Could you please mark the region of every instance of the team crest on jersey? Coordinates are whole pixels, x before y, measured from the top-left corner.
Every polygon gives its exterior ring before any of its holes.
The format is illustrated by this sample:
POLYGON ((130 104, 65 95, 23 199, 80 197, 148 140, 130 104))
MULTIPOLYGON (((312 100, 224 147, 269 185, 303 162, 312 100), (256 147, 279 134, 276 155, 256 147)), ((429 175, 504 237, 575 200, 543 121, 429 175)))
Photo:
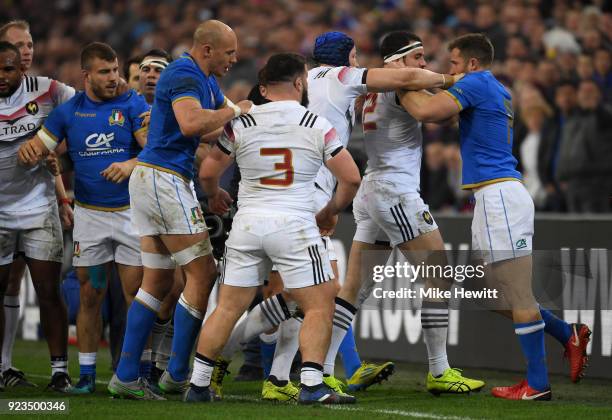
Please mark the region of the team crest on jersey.
POLYGON ((516 249, 522 249, 527 247, 527 244, 526 239, 522 239, 524 238, 517 240, 515 245, 516 249))
POLYGON ((193 225, 196 225, 200 223, 204 223, 204 219, 200 207, 193 207, 195 208, 191 208, 191 220, 193 225))
POLYGON ((73 245, 73 253, 75 257, 80 257, 81 252, 80 248, 80 244, 79 241, 75 241, 73 245))
POLYGON ((426 210, 422 214, 422 216, 424 220, 427 224, 432 225, 433 223, 433 218, 430 213, 430 212, 426 210))
POLYGON ((39 107, 36 101, 30 101, 32 102, 28 102, 25 106, 26 112, 31 115, 35 115, 38 113, 39 109, 39 107))
POLYGON ((125 119, 121 111, 122 110, 113 109, 111 115, 109 118, 109 123, 112 127, 112 125, 116 125, 123 126, 125 119))

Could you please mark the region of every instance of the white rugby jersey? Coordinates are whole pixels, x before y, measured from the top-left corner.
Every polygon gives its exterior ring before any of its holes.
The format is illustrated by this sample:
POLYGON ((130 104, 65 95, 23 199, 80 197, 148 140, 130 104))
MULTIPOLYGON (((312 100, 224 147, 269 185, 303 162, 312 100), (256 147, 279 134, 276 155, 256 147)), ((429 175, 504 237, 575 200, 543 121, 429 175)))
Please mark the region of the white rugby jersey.
MULTIPOLYGON (((364 80, 367 69, 351 67, 315 67, 308 72, 308 92, 309 102, 308 109, 315 113, 327 119, 337 131, 340 140, 343 146, 347 146, 354 123, 355 116, 354 107, 356 98, 368 91, 364 80)), ((336 179, 326 167, 322 166, 316 178, 316 184, 331 197, 336 185, 336 179)))
POLYGON ((18 215, 29 214, 28 210, 39 209, 55 199, 54 178, 42 164, 32 168, 25 168, 17 163, 17 152, 22 143, 34 136, 48 115, 54 108, 70 99, 75 93, 73 88, 51 79, 44 77, 25 76, 20 86, 14 94, 7 98, 0 98, 0 226, 6 223, 11 223, 10 227, 15 228, 14 221, 10 222, 14 212, 18 215))
POLYGON ((388 92, 384 93, 368 93, 363 109, 363 123, 365 148, 368 159, 364 180, 387 180, 393 182, 398 188, 398 193, 418 192, 420 183, 420 173, 422 153, 422 139, 421 124, 408 113, 400 104, 395 92, 388 92))
POLYGON ((313 203, 313 197, 315 190, 314 179, 322 164, 342 150, 343 146, 334 127, 324 118, 308 110, 295 101, 274 101, 254 108, 252 112, 238 117, 226 125, 218 144, 223 151, 234 156, 241 173, 238 196, 239 213, 255 212, 259 214, 284 213, 312 218, 316 210, 313 203))

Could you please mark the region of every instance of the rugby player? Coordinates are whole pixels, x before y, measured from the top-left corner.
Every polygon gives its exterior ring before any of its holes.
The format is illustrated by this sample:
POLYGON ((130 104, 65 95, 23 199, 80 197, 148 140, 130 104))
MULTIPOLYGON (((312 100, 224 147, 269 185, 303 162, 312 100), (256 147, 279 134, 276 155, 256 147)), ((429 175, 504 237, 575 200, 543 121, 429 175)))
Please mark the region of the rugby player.
POLYGON ((199 25, 194 34, 192 48, 168 66, 161 74, 151 115, 147 144, 138 157, 137 165, 130 179, 130 195, 133 221, 141 237, 141 251, 144 274, 142 285, 129 309, 121 360, 116 371, 108 386, 109 392, 115 396, 138 399, 158 399, 163 398, 150 391, 145 381, 139 379, 139 360, 161 306, 161 301, 173 284, 175 262, 183 268, 187 282, 174 312, 174 334, 171 357, 168 368, 159 381, 159 387, 166 392, 182 391, 188 384, 189 357, 202 323, 210 291, 216 277, 216 269, 202 212, 190 183, 195 153, 201 136, 214 131, 251 108, 251 101, 243 101, 236 105, 227 100, 220 91, 215 77, 222 77, 237 60, 237 41, 233 30, 222 22, 210 20, 199 25))
POLYGON ((172 60, 171 56, 166 51, 159 49, 152 49, 143 55, 142 61, 138 64, 138 79, 139 87, 138 92, 145 97, 145 99, 149 105, 153 105, 155 94, 155 89, 162 71, 165 69, 172 60))
POLYGON ((142 121, 141 114, 150 109, 143 97, 132 90, 117 96, 119 69, 116 52, 107 44, 95 42, 85 47, 81 53, 81 66, 84 78, 85 91, 79 93, 51 113, 36 136, 20 148, 19 161, 25 165, 33 164, 53 151, 64 138, 67 143, 67 151, 74 165, 75 179, 75 215, 73 264, 80 282, 80 304, 77 319, 77 334, 79 350, 80 380, 71 392, 77 394, 93 393, 95 389, 97 349, 102 325, 101 309, 108 284, 107 262, 115 261, 128 307, 142 281, 142 268, 139 239, 131 224, 129 204, 128 178, 135 164, 135 158, 146 141, 146 130, 141 127, 142 121))
MULTIPOLYGON (((4 298, 4 334, 2 338, 2 377, 7 387, 24 386, 36 386, 25 378, 25 374, 21 371, 12 366, 12 354, 19 322, 20 304, 19 296, 26 265, 22 257, 18 256, 11 265, 7 287, 4 298)), ((26 74, 33 64, 34 45, 28 22, 21 20, 14 20, 0 27, 0 41, 7 41, 16 46, 20 52, 23 69, 26 74)), ((57 175, 55 179, 55 186, 60 218, 63 228, 71 228, 73 221, 73 213, 70 205, 71 201, 67 196, 61 176, 57 175)))
MULTIPOLYGON (((435 87, 449 87, 455 82, 453 77, 418 68, 404 68, 398 69, 386 68, 366 69, 357 67, 355 41, 341 32, 329 32, 320 35, 316 40, 313 55, 319 65, 308 72, 310 90, 308 109, 329 120, 336 129, 342 143, 346 148, 354 122, 354 104, 357 97, 368 92, 392 91, 396 89, 423 89, 435 87)), ((229 359, 242 343, 246 342, 255 335, 268 330, 291 317, 284 298, 279 294, 267 299, 251 311, 232 334, 218 364, 219 373, 215 372, 213 386, 218 393, 229 359)), ((283 339, 281 345, 277 345, 270 381, 264 382, 264 393, 270 394, 270 399, 291 400, 287 395, 292 388, 295 397, 296 387, 290 388, 288 380, 291 361, 297 349, 297 340, 283 339)), ((394 371, 393 363, 389 362, 380 365, 366 364, 358 365, 348 380, 349 388, 355 390, 364 389, 387 378, 394 371)), ((314 201, 319 209, 331 198, 336 180, 324 165, 316 177, 314 201)), ((342 392, 345 385, 334 377, 335 358, 339 343, 325 363, 325 382, 337 392, 342 392)), ((334 334, 344 336, 351 325, 341 320, 344 310, 342 301, 336 305, 337 313, 334 324, 334 334)), ((330 257, 335 279, 338 278, 336 256, 329 236, 333 230, 322 236, 330 257)), ((353 335, 346 334, 351 340, 353 335)), ((292 330, 297 330, 294 323, 292 330)))
POLYGON ((0 45, 0 97, 4 98, 0 106, 1 121, 0 138, 0 235, 3 239, 0 249, 0 289, 3 295, 9 277, 10 267, 16 252, 23 252, 38 296, 41 315, 41 323, 50 351, 52 378, 49 387, 60 392, 68 392, 72 385, 67 370, 67 342, 68 324, 66 308, 59 292, 60 276, 63 248, 62 230, 54 190, 54 177, 44 165, 37 165, 33 168, 17 165, 17 151, 23 142, 32 136, 55 107, 65 102, 75 94, 73 89, 54 80, 43 77, 24 76, 19 50, 13 44, 2 41, 0 45))
MULTIPOLYGON (((428 207, 421 198, 419 193, 422 152, 422 134, 420 124, 401 105, 395 92, 368 93, 363 107, 364 142, 368 160, 365 176, 352 206, 357 226, 350 253, 346 279, 337 297, 352 306, 345 305, 344 315, 352 321, 353 313, 368 296, 374 282, 362 282, 361 275, 368 258, 362 258, 364 251, 379 251, 376 259, 386 261, 393 247, 398 247, 415 266, 423 262, 443 266, 447 264, 442 237, 428 207)), ((421 310, 422 329, 428 352, 429 370, 426 380, 427 390, 435 394, 477 392, 484 386, 484 382, 463 377, 460 371, 449 366, 446 353, 446 341, 448 326, 448 301, 424 299, 421 310)), ((417 67, 423 69, 426 65, 424 48, 421 39, 410 32, 391 32, 383 38, 380 49, 385 68, 417 67)), ((426 286, 449 289, 450 285, 442 279, 426 278, 426 286)), ((334 336, 330 350, 336 349, 341 337, 334 336)), ((329 361, 335 360, 335 354, 329 354, 329 361)))
POLYGON ((190 387, 183 398, 188 402, 210 401, 215 397, 209 386, 216 360, 235 324, 253 300, 258 286, 262 284, 274 263, 277 267, 285 286, 304 313, 300 337, 300 347, 302 358, 300 404, 322 403, 327 404, 355 403, 355 398, 337 394, 323 383, 323 361, 329 342, 335 292, 331 267, 318 229, 333 229, 337 214, 350 203, 359 185, 359 172, 352 158, 342 145, 334 127, 326 120, 307 110, 307 72, 304 58, 296 54, 274 54, 260 73, 260 83, 266 88, 266 97, 270 102, 259 106, 253 111, 227 124, 217 146, 207 157, 201 167, 200 177, 212 211, 221 215, 227 210, 232 198, 218 186, 219 177, 235 158, 241 173, 239 196, 240 207, 233 221, 224 256, 224 266, 221 273, 218 305, 203 326, 198 345, 190 387), (311 201, 315 177, 323 162, 339 180, 337 192, 317 215, 311 201))
POLYGON ((402 105, 418 120, 426 122, 442 121, 459 114, 460 137, 463 166, 463 188, 474 191, 476 202, 472 227, 472 249, 480 252, 482 259, 488 263, 488 277, 495 282, 511 309, 511 315, 527 364, 527 378, 513 386, 492 388, 492 394, 496 397, 514 400, 550 400, 552 395, 548 378, 544 340, 545 330, 563 344, 570 359, 571 370, 570 377, 574 382, 582 376, 586 361, 586 347, 591 332, 585 324, 569 325, 538 305, 532 293, 532 245, 534 214, 533 200, 521 182, 521 175, 516 169, 517 161, 512 154, 513 113, 511 95, 490 71, 494 53, 490 40, 483 34, 466 34, 449 43, 451 74, 466 73, 465 77, 449 90, 430 97, 404 92, 400 93, 402 105))

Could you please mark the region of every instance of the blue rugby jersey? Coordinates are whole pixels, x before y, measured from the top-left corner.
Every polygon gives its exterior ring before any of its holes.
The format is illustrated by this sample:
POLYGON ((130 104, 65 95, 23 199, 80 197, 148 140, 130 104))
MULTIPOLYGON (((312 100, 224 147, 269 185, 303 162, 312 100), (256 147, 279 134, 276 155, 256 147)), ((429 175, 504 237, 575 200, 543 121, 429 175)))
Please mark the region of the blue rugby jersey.
POLYGON ((193 163, 196 150, 200 141, 199 137, 183 137, 172 107, 173 103, 187 99, 195 99, 201 104, 202 108, 213 110, 221 108, 225 105, 225 99, 214 76, 206 76, 188 53, 184 53, 180 58, 174 61, 162 72, 156 88, 155 98, 151 113, 147 144, 138 157, 139 163, 181 176, 187 181, 193 179, 193 163))
POLYGON ((513 125, 514 116, 512 108, 512 99, 510 94, 500 82, 494 77, 490 71, 480 71, 466 74, 463 78, 446 92, 456 101, 461 110, 459 115, 460 143, 462 162, 462 188, 469 189, 505 180, 522 180, 522 174, 516 170, 517 162, 512 153, 513 125))
POLYGON ((100 173, 114 162, 126 161, 137 156, 141 149, 133 135, 141 129, 142 119, 138 116, 150 108, 143 97, 131 90, 110 100, 95 103, 83 92, 77 93, 72 99, 56 108, 48 117, 38 135, 49 137, 57 142, 66 139, 68 153, 74 164, 75 180, 75 198, 78 204, 90 208, 109 211, 115 211, 128 208, 130 203, 128 185, 128 180, 118 184, 108 181, 100 173))

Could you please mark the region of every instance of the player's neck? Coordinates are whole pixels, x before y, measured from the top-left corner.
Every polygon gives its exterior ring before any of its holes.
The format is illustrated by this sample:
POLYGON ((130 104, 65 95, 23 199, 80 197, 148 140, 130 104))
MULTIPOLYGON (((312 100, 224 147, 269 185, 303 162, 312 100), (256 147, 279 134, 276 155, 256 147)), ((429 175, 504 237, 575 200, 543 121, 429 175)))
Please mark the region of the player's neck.
POLYGON ((196 50, 192 49, 188 51, 188 53, 201 70, 208 78, 210 76, 211 72, 208 65, 208 61, 205 60, 199 56, 196 50))
POLYGON ((278 101, 295 101, 299 103, 299 100, 294 96, 296 95, 288 93, 280 92, 268 92, 268 93, 265 98, 273 102, 278 101))

